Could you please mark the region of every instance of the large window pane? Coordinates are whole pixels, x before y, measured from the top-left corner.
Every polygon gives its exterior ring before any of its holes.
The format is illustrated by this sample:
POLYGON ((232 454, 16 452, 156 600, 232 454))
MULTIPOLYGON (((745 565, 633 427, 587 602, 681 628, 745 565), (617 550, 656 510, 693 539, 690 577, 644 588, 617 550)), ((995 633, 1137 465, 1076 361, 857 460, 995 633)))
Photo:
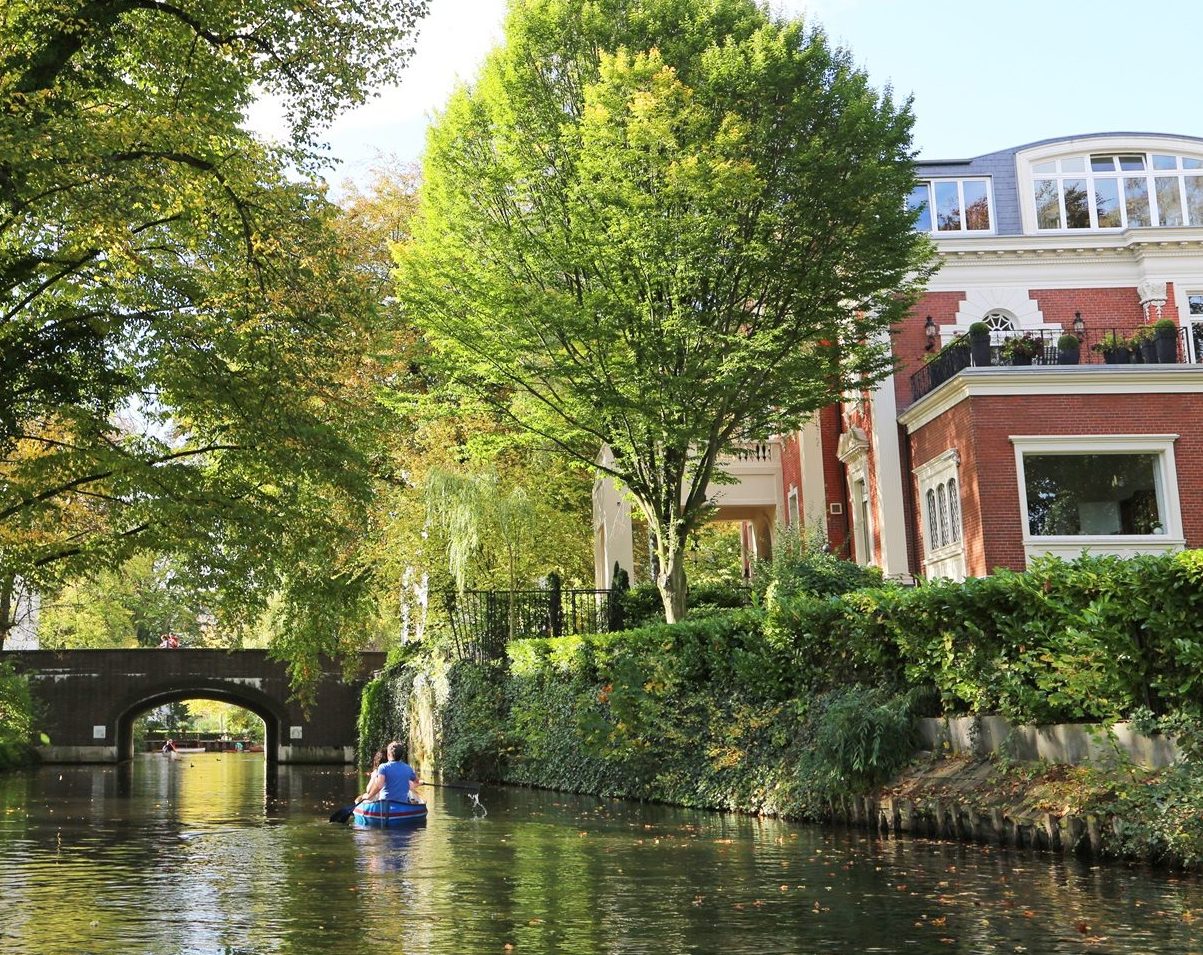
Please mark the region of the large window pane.
POLYGON ((954 542, 959 541, 961 536, 958 487, 956 479, 954 478, 949 480, 947 484, 948 492, 950 536, 954 542))
POLYGON ((1128 228, 1147 227, 1152 225, 1147 179, 1141 176, 1140 178, 1129 178, 1125 180, 1125 196, 1128 228))
POLYGON ((945 486, 942 484, 937 487, 939 524, 940 546, 945 546, 949 543, 948 526, 947 501, 945 486))
POLYGON ((965 212, 966 228, 970 230, 990 230, 989 210, 986 183, 982 181, 965 181, 962 186, 965 205, 965 212))
POLYGON ((1193 294, 1188 296, 1188 301, 1189 313, 1193 316, 1203 316, 1203 295, 1197 295, 1193 294))
POLYGON ((1122 225, 1118 194, 1118 183, 1116 179, 1106 178, 1094 180, 1097 223, 1099 228, 1116 228, 1122 225))
POLYGON ((1203 225, 1203 177, 1197 176, 1187 176, 1184 180, 1188 220, 1190 225, 1203 225))
POLYGON ((936 210, 936 222, 938 231, 959 231, 962 227, 958 184, 954 182, 934 182, 936 210))
POLYGON ((1153 453, 1123 454, 1039 454, 1024 454, 1025 486, 1030 534, 1034 536, 1143 535, 1164 533, 1164 522, 1157 491, 1158 455, 1153 453))
POLYGON ((1034 189, 1038 229, 1061 229, 1059 197, 1058 192, 1057 181, 1050 179, 1035 180, 1034 189))
POLYGON ((1090 229, 1089 199, 1085 180, 1077 179, 1068 179, 1063 181, 1066 227, 1072 229, 1090 229))
POLYGON ((1159 225, 1164 226, 1179 226, 1183 224, 1182 208, 1180 194, 1180 180, 1176 177, 1156 177, 1155 182, 1155 187, 1159 216, 1159 225))
POLYGON ((908 200, 908 208, 912 210, 920 210, 914 228, 918 231, 931 232, 932 224, 930 205, 929 188, 926 183, 916 187, 912 191, 908 200))

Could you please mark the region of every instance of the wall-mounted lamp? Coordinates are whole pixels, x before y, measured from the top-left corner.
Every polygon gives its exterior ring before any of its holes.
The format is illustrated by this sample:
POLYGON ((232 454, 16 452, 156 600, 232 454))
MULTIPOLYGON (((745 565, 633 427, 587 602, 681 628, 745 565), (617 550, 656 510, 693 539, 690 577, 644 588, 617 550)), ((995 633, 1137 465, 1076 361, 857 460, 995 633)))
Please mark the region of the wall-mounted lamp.
POLYGON ((1085 333, 1086 327, 1080 311, 1075 311, 1074 319, 1072 325, 1073 332, 1080 340, 1085 333))
POLYGON ((925 350, 934 350, 938 336, 938 328, 932 316, 928 315, 925 322, 924 331, 926 338, 925 350))

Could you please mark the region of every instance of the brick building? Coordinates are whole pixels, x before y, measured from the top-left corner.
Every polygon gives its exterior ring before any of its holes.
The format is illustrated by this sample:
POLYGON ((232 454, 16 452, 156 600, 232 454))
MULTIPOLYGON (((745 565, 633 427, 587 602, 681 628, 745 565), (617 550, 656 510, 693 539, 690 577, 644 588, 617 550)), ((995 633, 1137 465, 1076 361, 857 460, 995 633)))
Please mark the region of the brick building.
MULTIPOLYGON (((924 296, 892 337, 898 370, 872 392, 823 410, 807 426, 772 443, 781 483, 774 510, 759 512, 760 522, 801 523, 843 553, 899 578, 980 576, 1002 567, 1020 569, 1039 553, 1073 557, 1085 551, 1128 555, 1203 546, 1203 139, 1160 134, 1112 133, 1043 141, 966 160, 917 163, 920 183, 912 197, 920 228, 931 233, 942 261, 924 296), (978 345, 970 348, 971 325, 978 325, 978 345)), ((604 524, 604 501, 594 514, 604 524)))

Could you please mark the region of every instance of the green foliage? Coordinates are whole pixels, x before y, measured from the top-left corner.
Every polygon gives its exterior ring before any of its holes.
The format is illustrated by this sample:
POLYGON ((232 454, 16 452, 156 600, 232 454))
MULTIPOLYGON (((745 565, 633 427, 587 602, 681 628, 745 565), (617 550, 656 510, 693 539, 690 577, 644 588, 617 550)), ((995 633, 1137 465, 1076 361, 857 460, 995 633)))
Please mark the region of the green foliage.
POLYGON ((1162 318, 1155 322, 1152 327, 1154 332, 1163 334, 1167 333, 1171 333, 1176 335, 1178 331, 1178 327, 1174 320, 1166 318, 1162 318))
POLYGON ((833 596, 864 588, 879 586, 883 580, 879 569, 860 565, 832 554, 821 535, 807 534, 798 524, 777 526, 775 534, 772 560, 756 562, 753 578, 753 589, 769 604, 800 594, 816 596, 833 596))
MULTIPOLYGON (((252 620, 272 595, 283 591, 289 628, 278 650, 303 657, 293 676, 311 674, 313 656, 357 647, 363 628, 331 627, 312 601, 358 613, 363 572, 351 559, 379 468, 368 447, 384 425, 373 378, 379 374, 379 283, 367 276, 317 173, 324 163, 314 137, 342 108, 363 101, 372 85, 396 79, 425 0, 344 0, 329 4, 294 4, 283 0, 63 3, 56 0, 6 0, 0 7, 0 528, 0 579, 45 592, 120 564, 136 551, 170 555, 220 589, 222 619, 252 620), (290 129, 284 144, 267 145, 245 130, 245 110, 263 92, 277 92, 290 129)), ((88 626, 110 635, 125 625, 111 617, 88 626)))
POLYGON ((968 329, 968 335, 975 338, 988 337, 990 333, 990 327, 984 322, 979 321, 971 324, 968 329))
POLYGON ((34 757, 31 745, 34 730, 33 702, 28 681, 24 676, 16 673, 10 663, 0 661, 0 770, 30 763, 34 757))
POLYGON ((357 756, 360 766, 368 766, 375 751, 393 740, 407 741, 409 737, 409 722, 410 714, 408 704, 417 670, 409 666, 390 670, 366 684, 361 696, 360 710, 357 722, 357 756))
POLYGON ((1161 862, 1176 866, 1197 867, 1203 864, 1203 763, 1193 759, 1152 775, 1138 774, 1133 779, 1110 779, 1111 798, 1102 800, 1092 808, 1111 817, 1111 824, 1102 830, 1105 849, 1116 856, 1161 862))
POLYGON ((809 788, 830 797, 845 792, 869 791, 892 779, 910 760, 916 748, 917 736, 909 700, 906 696, 893 695, 881 688, 852 685, 816 698, 811 719, 814 729, 814 745, 809 759, 803 763, 809 788))
POLYGON ((741 527, 738 523, 713 521, 699 527, 692 536, 685 552, 685 564, 691 604, 695 601, 699 587, 729 586, 736 587, 743 585, 743 571, 741 527))
POLYGON ((566 454, 625 483, 650 527, 668 619, 684 615, 686 543, 710 515, 710 481, 724 479, 722 455, 741 443, 793 427, 842 389, 863 387, 888 373, 892 363, 883 333, 903 314, 926 274, 931 252, 904 200, 913 187, 910 107, 874 90, 849 55, 797 21, 774 16, 753 0, 519 0, 511 5, 505 44, 490 56, 475 83, 461 87, 431 130, 424 162, 422 200, 411 240, 398 247, 400 297, 421 325, 442 367, 457 386, 566 454))
POLYGON ((447 673, 447 698, 440 714, 440 734, 443 741, 441 765, 444 771, 461 778, 478 778, 493 779, 501 777, 507 750, 506 695, 505 664, 498 661, 483 664, 461 661, 451 666, 447 673))
MULTIPOLYGON (((753 591, 740 583, 717 582, 713 583, 689 584, 689 617, 708 614, 717 610, 734 609, 750 606, 754 596, 753 591)), ((663 604, 656 585, 644 583, 631 587, 621 595, 624 611, 624 618, 627 630, 653 624, 663 620, 663 604)))
POLYGON ((169 559, 142 552, 115 569, 101 567, 94 574, 74 580, 58 590, 44 595, 39 615, 38 630, 40 645, 45 649, 156 646, 164 634, 172 633, 178 636, 184 646, 196 646, 202 643, 201 619, 208 606, 204 584, 188 579, 169 559))
POLYGON ((1079 340, 1074 334, 1063 334, 1057 339, 1057 348, 1064 351, 1077 351, 1081 345, 1079 340))

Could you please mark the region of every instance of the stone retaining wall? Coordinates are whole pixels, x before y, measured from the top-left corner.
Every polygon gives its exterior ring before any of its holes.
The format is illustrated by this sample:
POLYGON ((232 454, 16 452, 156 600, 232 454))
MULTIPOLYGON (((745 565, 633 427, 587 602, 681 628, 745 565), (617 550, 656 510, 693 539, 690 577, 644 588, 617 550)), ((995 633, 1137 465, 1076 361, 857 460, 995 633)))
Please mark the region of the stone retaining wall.
POLYGON ((940 754, 985 756, 998 753, 1020 761, 1043 761, 1075 765, 1108 765, 1125 758, 1137 765, 1154 769, 1165 768, 1181 759, 1180 750, 1172 738, 1158 735, 1150 737, 1136 732, 1129 723, 1117 723, 1108 728, 1093 724, 1059 724, 1043 726, 1015 726, 1000 716, 927 718, 919 720, 919 732, 925 748, 940 754))

